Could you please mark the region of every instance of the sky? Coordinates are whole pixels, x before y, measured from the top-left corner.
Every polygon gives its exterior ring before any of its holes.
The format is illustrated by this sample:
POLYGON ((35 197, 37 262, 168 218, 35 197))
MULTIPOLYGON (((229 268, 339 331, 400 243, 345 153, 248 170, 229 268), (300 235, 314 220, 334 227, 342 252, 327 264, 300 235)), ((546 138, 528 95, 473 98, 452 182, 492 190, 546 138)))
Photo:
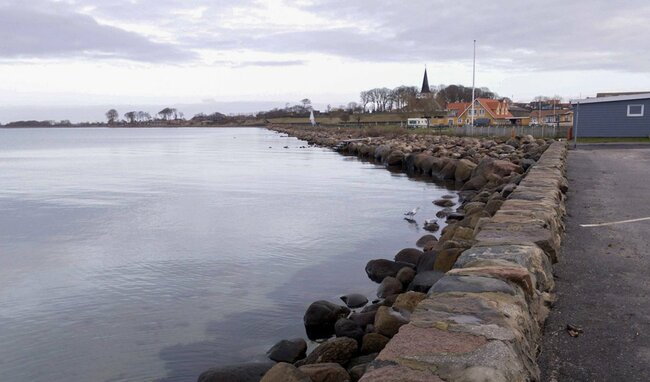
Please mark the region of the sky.
POLYGON ((18 119, 38 119, 103 120, 106 108, 115 107, 122 113, 133 109, 154 112, 165 106, 184 106, 186 115, 201 112, 253 112, 310 98, 318 109, 359 100, 359 91, 377 87, 420 86, 425 64, 432 84, 462 84, 471 87, 473 43, 476 39, 476 87, 488 87, 500 95, 527 102, 537 95, 560 96, 567 99, 592 96, 599 92, 650 90, 650 1, 587 0, 533 2, 517 0, 467 1, 410 0, 406 1, 364 0, 236 0, 0 0, 0 122, 18 119))

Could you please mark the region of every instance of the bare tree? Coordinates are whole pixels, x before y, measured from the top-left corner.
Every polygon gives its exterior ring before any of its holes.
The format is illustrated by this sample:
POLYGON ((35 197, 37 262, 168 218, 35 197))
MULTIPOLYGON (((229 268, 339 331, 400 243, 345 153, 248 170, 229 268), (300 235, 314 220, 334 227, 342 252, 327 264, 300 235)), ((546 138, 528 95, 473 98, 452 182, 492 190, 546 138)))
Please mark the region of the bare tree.
POLYGON ((174 109, 167 107, 158 112, 158 114, 161 119, 168 120, 173 114, 175 109, 174 109))
POLYGON ((128 123, 133 124, 136 122, 137 114, 137 112, 133 111, 131 111, 126 113, 125 112, 124 116, 128 123))
POLYGON ((111 109, 107 111, 105 115, 108 121, 109 126, 110 125, 114 123, 119 117, 119 116, 118 112, 114 109, 111 109))

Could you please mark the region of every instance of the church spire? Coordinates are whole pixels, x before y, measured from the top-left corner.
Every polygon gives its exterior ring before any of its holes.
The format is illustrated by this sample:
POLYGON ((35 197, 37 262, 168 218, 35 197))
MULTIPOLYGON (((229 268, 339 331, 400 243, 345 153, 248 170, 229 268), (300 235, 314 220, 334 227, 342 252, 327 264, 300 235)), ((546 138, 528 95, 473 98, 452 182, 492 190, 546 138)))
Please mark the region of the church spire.
POLYGON ((421 93, 430 93, 430 89, 429 85, 428 80, 426 65, 425 64, 425 68, 422 86, 421 93))

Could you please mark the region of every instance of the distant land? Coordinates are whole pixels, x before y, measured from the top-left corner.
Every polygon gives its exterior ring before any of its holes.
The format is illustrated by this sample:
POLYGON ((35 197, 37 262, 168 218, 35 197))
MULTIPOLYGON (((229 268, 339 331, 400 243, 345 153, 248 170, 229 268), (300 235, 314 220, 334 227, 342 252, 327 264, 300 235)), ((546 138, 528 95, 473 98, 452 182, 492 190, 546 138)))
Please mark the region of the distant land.
MULTIPOLYGON (((154 115, 163 108, 170 106, 182 111, 188 117, 201 113, 209 114, 219 112, 227 115, 234 114, 254 114, 260 111, 286 107, 287 103, 295 104, 295 101, 288 102, 274 101, 216 101, 210 102, 179 104, 143 104, 139 105, 125 104, 71 105, 49 106, 34 106, 26 105, 14 106, 0 105, 0 124, 5 124, 13 121, 30 120, 52 120, 56 121, 67 120, 73 123, 90 122, 106 122, 105 115, 107 110, 114 108, 120 111, 135 110, 142 110, 154 115)), ((327 104, 314 103, 313 108, 322 110, 326 109, 327 104)))

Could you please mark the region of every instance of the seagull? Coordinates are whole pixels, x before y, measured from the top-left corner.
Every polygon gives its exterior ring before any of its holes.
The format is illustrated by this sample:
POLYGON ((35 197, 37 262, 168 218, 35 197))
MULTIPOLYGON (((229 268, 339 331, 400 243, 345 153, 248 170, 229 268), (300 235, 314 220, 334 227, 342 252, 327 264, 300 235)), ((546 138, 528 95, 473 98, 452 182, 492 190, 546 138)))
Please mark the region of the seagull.
POLYGON ((404 215, 411 219, 416 215, 420 208, 419 206, 410 211, 405 213, 404 215))

